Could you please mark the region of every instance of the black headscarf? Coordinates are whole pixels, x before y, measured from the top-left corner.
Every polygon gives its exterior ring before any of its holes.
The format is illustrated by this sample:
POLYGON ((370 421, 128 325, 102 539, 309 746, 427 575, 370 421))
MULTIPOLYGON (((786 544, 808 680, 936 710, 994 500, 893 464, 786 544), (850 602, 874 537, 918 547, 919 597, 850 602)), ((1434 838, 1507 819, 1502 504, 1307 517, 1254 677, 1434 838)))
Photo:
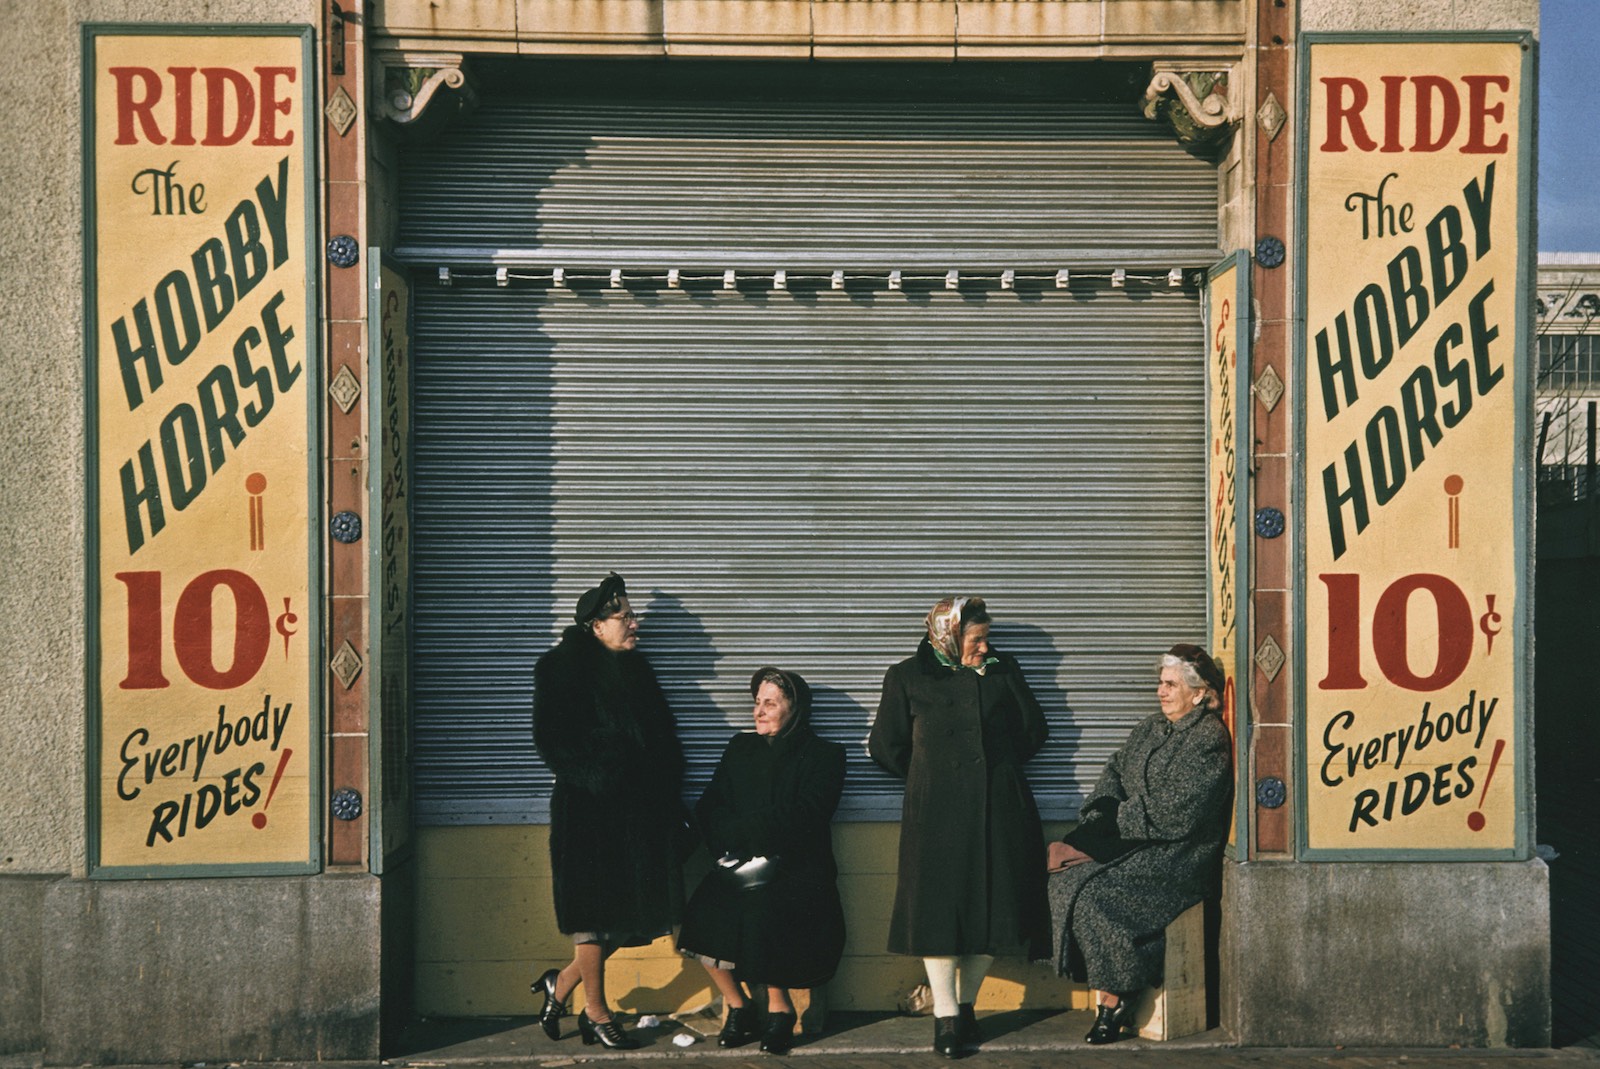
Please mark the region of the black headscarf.
POLYGON ((791 716, 779 733, 769 738, 769 744, 809 731, 812 693, 808 683, 798 673, 782 670, 772 666, 765 666, 755 671, 750 680, 750 692, 753 699, 764 682, 771 682, 779 688, 790 702, 791 716))

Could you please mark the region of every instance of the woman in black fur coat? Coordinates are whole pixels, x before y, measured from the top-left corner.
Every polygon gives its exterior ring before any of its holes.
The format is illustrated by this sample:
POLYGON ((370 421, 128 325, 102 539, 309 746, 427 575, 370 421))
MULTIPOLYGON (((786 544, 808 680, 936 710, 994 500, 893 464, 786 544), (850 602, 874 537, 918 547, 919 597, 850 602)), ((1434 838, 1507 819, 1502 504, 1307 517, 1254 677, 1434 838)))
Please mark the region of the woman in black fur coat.
POLYGON ((556 777, 551 799, 550 854, 557 925, 575 941, 575 958, 562 969, 548 969, 532 986, 543 999, 540 1021, 549 1038, 558 1039, 567 999, 581 981, 585 1004, 578 1023, 585 1044, 599 1043, 618 1050, 638 1046, 612 1019, 604 988, 604 961, 619 947, 644 945, 669 932, 680 917, 683 899, 679 850, 686 830, 681 792, 683 758, 672 716, 652 669, 636 647, 638 626, 621 577, 613 573, 578 600, 575 625, 566 629, 558 645, 541 657, 535 668, 534 739, 539 753, 556 777))

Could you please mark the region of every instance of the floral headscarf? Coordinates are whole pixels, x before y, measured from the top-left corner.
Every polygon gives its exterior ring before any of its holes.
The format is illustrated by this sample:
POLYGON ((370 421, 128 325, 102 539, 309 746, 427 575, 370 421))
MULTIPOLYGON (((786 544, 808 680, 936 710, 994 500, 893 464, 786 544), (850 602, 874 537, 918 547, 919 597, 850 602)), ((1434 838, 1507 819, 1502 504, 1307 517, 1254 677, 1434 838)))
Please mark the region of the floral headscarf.
POLYGON ((981 666, 962 665, 961 650, 962 617, 969 612, 986 612, 986 605, 982 598, 974 596, 955 596, 939 600, 930 610, 925 619, 928 640, 939 662, 951 668, 969 667, 981 675, 985 674, 988 666, 998 662, 998 658, 988 657, 981 666))

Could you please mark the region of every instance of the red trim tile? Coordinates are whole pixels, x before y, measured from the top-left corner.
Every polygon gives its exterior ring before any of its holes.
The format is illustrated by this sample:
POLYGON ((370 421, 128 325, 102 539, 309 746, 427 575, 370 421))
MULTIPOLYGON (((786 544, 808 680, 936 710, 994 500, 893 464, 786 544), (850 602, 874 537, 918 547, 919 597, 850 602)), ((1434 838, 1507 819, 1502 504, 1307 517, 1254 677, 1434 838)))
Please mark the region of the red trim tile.
POLYGON ((335 737, 331 740, 329 798, 335 790, 347 787, 357 790, 362 795, 363 809, 361 816, 351 821, 339 820, 328 814, 329 864, 334 865, 365 865, 370 806, 367 764, 368 737, 362 734, 335 737))

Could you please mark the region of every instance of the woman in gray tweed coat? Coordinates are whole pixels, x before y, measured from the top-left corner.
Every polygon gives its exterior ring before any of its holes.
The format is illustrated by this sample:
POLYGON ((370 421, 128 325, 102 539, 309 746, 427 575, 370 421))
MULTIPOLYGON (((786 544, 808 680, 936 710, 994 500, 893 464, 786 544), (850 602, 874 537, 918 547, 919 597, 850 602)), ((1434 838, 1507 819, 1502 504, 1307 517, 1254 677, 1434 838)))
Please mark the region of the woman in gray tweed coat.
POLYGON ((1085 1039, 1092 1044, 1115 1042, 1132 1019, 1134 995, 1161 980, 1165 927, 1184 911, 1214 893, 1229 825, 1232 776, 1231 737, 1218 715, 1225 677, 1212 659, 1199 647, 1180 643, 1161 658, 1158 694, 1161 710, 1137 724, 1126 743, 1112 757, 1082 808, 1077 828, 1048 848, 1048 894, 1052 911, 1058 971, 1098 990, 1096 1022, 1085 1039))

